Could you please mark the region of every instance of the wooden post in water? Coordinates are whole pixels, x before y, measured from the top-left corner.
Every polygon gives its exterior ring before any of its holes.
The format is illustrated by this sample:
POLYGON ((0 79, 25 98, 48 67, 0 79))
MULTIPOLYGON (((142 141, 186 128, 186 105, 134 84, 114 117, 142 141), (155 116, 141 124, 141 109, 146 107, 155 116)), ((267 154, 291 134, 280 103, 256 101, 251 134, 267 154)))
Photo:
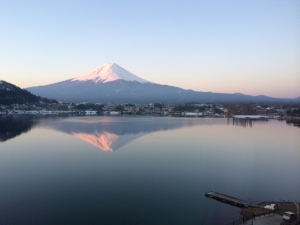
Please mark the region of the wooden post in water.
POLYGON ((299 215, 299 207, 297 203, 296 202, 295 200, 294 202, 297 207, 297 221, 299 221, 300 220, 299 215))

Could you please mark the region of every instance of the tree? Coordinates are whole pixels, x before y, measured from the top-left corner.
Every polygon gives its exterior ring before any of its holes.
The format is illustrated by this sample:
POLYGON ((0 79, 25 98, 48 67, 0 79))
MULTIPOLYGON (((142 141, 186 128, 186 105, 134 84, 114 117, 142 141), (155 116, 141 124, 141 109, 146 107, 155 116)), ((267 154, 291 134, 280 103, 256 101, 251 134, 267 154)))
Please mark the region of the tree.
POLYGON ((154 107, 157 108, 159 108, 161 110, 163 106, 162 104, 158 103, 154 103, 154 107))

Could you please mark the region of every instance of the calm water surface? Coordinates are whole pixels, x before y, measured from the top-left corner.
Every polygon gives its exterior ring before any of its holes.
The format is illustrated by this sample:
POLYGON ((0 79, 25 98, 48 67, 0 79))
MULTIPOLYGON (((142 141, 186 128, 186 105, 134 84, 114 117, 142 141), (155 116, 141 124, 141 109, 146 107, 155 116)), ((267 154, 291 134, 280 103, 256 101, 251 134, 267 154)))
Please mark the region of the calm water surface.
POLYGON ((300 128, 288 125, 284 122, 272 120, 266 121, 234 121, 230 119, 155 117, 39 117, 22 116, 16 117, 1 116, 0 121, 0 224, 209 224, 225 224, 239 217, 239 209, 204 197, 204 193, 211 190, 223 193, 257 203, 266 200, 300 200, 300 143, 299 138, 300 128))

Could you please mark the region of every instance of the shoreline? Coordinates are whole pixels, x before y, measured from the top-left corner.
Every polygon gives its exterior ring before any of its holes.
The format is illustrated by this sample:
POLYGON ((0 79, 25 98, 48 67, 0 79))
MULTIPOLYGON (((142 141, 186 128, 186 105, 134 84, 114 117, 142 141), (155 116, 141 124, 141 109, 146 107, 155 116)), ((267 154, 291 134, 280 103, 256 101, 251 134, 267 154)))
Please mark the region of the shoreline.
MULTIPOLYGON (((277 215, 283 216, 283 213, 289 211, 295 213, 297 216, 297 207, 295 203, 294 202, 286 201, 272 201, 268 202, 262 202, 258 204, 262 206, 269 204, 268 205, 272 204, 276 204, 277 207, 276 208, 274 211, 270 209, 260 208, 254 207, 242 208, 240 213, 242 217, 243 217, 245 222, 258 217, 265 216, 272 213, 279 214, 277 215)), ((297 202, 297 203, 300 208, 300 202, 297 202)), ((300 221, 297 223, 300 224, 300 221)))

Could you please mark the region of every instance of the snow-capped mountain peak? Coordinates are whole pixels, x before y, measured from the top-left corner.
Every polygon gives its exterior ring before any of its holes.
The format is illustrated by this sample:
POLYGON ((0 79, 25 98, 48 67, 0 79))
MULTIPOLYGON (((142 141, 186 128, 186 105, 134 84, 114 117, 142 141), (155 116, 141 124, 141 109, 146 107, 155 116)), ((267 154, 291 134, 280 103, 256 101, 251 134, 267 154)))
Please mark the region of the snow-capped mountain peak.
POLYGON ((89 72, 71 79, 72 82, 77 81, 92 81, 96 83, 100 82, 101 83, 105 83, 117 80, 134 81, 135 81, 142 83, 150 82, 148 81, 143 79, 131 73, 118 65, 114 63, 106 63, 95 69, 89 72))

